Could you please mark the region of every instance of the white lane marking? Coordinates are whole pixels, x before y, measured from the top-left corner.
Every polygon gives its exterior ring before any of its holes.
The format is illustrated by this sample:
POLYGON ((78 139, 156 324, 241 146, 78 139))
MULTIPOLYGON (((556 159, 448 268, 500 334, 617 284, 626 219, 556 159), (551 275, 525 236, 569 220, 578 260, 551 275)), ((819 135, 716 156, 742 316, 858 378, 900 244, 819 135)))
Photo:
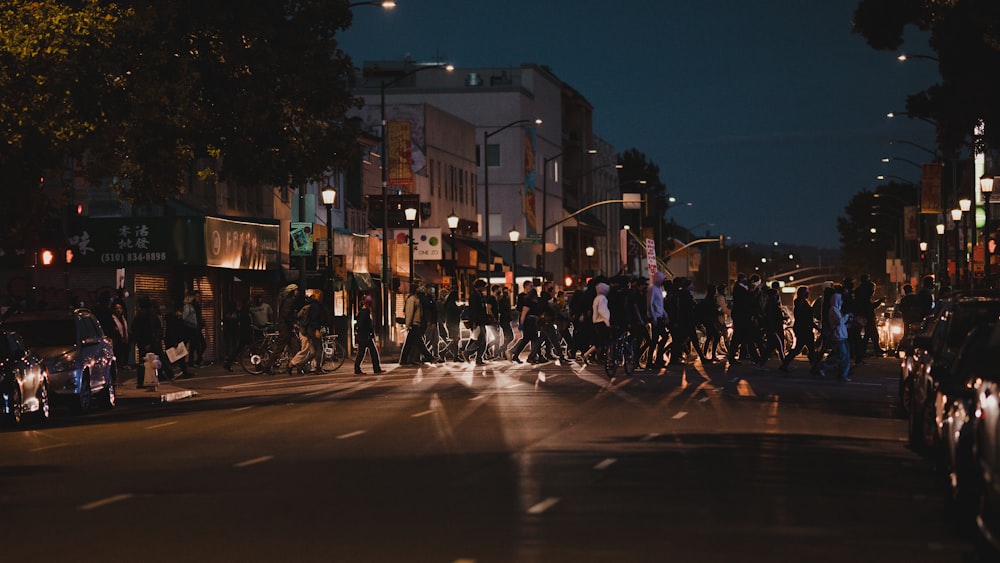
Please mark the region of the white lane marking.
POLYGON ((519 382, 515 382, 517 383, 512 383, 507 385, 502 388, 506 389, 509 389, 521 386, 523 384, 519 382))
POLYGON ((650 441, 658 437, 660 433, 650 433, 640 438, 640 441, 650 441))
POLYGON ((145 427, 146 430, 160 428, 177 424, 177 421, 170 421, 172 422, 167 422, 155 425, 145 427))
POLYGON ((337 436, 337 439, 346 439, 362 435, 366 433, 365 429, 352 432, 348 433, 337 436))
POLYGON ((126 500, 134 496, 131 494, 119 494, 100 500, 79 506, 77 510, 90 510, 114 503, 126 500))
POLYGON ((253 406, 244 406, 246 407, 242 407, 234 409, 230 412, 236 412, 248 410, 253 408, 253 406))
POLYGON ((700 399, 699 398, 699 402, 706 402, 710 400, 710 397, 706 396, 700 399))
POLYGON ((272 460, 275 456, 264 456, 248 460, 234 464, 233 467, 237 468, 241 468, 265 462, 272 460))
POLYGON ((679 411, 679 412, 675 414, 672 418, 672 419, 676 420, 680 419, 684 417, 688 414, 686 411, 679 411))
POLYGON ((426 416, 434 413, 433 409, 429 409, 424 411, 412 414, 411 416, 412 418, 416 418, 426 416))
POLYGON ((528 513, 536 515, 543 513, 553 506, 558 503, 560 499, 557 497, 550 497, 534 505, 528 509, 528 513))
POLYGON ((37 452, 57 448, 64 447, 70 445, 67 443, 61 443, 63 444, 58 444, 40 447, 28 450, 31 452, 37 452))
POLYGON ((604 470, 616 463, 617 459, 613 458, 606 458, 594 466, 594 470, 604 470))
POLYGON ((484 394, 480 394, 470 398, 469 400, 472 401, 480 400, 488 398, 488 395, 484 394))

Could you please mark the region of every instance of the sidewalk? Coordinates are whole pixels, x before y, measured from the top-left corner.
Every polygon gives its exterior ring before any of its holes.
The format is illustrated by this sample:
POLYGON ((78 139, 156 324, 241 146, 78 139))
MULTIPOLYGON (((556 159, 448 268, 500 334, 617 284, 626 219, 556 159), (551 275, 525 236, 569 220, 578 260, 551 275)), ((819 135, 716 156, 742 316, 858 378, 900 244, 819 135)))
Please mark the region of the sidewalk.
MULTIPOLYGON (((183 379, 171 381, 160 381, 156 387, 148 386, 142 389, 136 388, 137 374, 136 369, 119 370, 118 377, 118 383, 116 389, 116 394, 119 400, 123 399, 134 401, 149 400, 160 403, 176 401, 197 396, 197 391, 183 388, 183 379)), ((200 369, 214 369, 215 365, 200 369)), ((218 367, 219 372, 224 372, 224 368, 218 367)))

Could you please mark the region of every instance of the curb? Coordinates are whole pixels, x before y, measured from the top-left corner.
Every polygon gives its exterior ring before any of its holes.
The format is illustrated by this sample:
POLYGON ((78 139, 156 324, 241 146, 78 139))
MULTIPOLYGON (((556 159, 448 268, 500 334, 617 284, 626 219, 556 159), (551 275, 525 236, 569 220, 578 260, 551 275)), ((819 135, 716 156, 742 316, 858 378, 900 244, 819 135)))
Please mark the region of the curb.
POLYGON ((181 390, 183 391, 178 391, 164 394, 160 395, 160 402, 171 402, 198 396, 198 392, 191 390, 181 390))

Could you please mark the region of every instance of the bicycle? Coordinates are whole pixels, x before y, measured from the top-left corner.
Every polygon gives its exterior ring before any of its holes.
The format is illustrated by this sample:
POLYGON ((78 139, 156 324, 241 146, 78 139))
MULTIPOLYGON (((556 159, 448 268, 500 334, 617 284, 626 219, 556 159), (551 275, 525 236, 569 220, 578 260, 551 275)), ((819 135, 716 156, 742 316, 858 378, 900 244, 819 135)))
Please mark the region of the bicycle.
MULTIPOLYGON (((253 327, 253 339, 239 354, 239 361, 242 368, 248 373, 255 375, 263 373, 269 359, 273 353, 279 335, 278 331, 273 331, 268 327, 253 327)), ((287 353, 277 360, 283 365, 287 360, 287 353)))
POLYGON ((637 363, 637 357, 635 353, 634 339, 630 331, 627 329, 619 329, 617 334, 611 344, 605 359, 605 370, 608 377, 613 378, 616 374, 619 367, 623 367, 626 375, 631 377, 636 369, 637 363))
POLYGON ((343 364, 347 356, 346 350, 342 343, 338 340, 338 335, 325 327, 321 329, 322 333, 322 343, 323 355, 321 365, 322 371, 334 371, 340 368, 343 364))

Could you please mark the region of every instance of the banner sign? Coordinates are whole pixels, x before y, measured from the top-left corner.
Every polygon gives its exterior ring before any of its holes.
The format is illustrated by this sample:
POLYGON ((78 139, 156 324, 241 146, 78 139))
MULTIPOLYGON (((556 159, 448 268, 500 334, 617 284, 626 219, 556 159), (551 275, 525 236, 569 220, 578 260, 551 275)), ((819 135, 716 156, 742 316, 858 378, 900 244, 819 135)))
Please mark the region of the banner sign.
POLYGON ((276 225, 238 221, 206 216, 204 236, 205 240, 206 264, 210 266, 248 270, 263 270, 277 268, 279 264, 278 246, 280 227, 276 225))
POLYGON ((650 278, 652 278, 657 272, 655 241, 649 238, 645 239, 647 262, 650 278))
MULTIPOLYGON (((442 249, 443 245, 441 232, 441 228, 413 228, 414 248, 414 260, 429 261, 443 259, 443 254, 442 249)), ((397 244, 405 248, 409 230, 398 229, 393 231, 393 238, 397 244)))
POLYGON ((387 138, 388 162, 388 185, 414 185, 411 123, 407 121, 390 121, 387 125, 388 134, 387 138))
POLYGON ((940 163, 924 163, 922 167, 921 196, 920 200, 921 204, 920 214, 937 214, 942 212, 942 198, 941 191, 942 173, 943 165, 940 163))
POLYGON ((313 255, 313 237, 314 231, 312 222, 290 222, 290 250, 289 255, 295 257, 308 257, 313 255))

